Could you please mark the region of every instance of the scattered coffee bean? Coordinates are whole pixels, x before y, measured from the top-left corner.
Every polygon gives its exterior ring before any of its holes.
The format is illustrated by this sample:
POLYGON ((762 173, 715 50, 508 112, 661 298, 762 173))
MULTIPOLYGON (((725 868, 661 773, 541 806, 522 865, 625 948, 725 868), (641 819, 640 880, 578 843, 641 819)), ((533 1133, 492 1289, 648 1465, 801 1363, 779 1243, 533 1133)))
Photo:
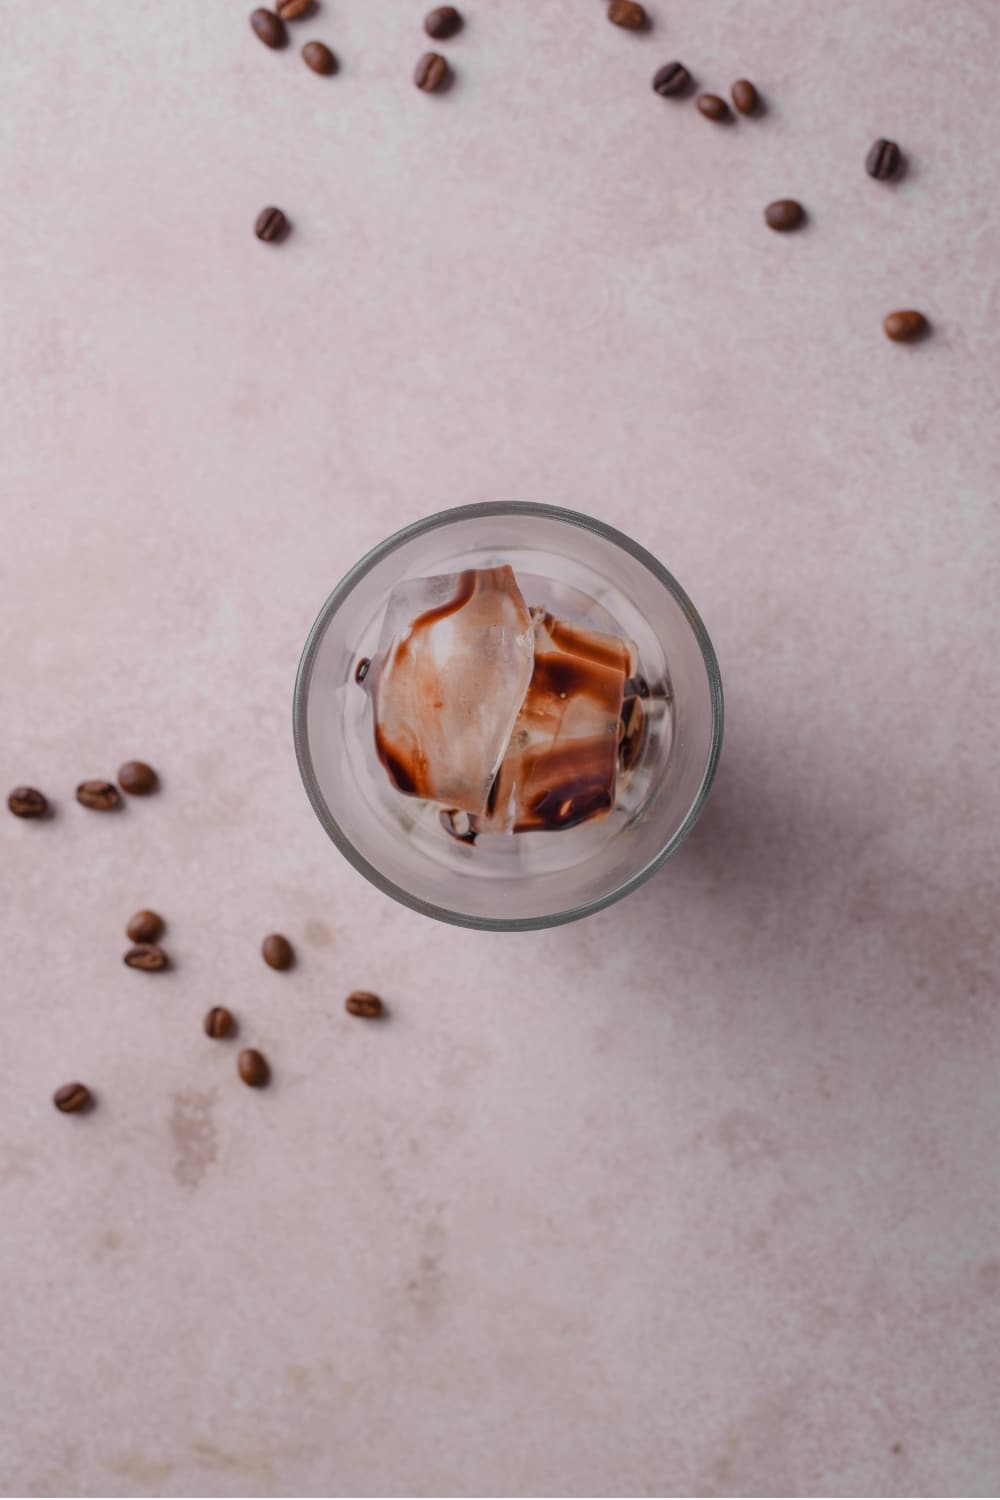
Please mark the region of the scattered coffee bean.
POLYGON ((442 40, 450 38, 458 32, 462 25, 461 15, 455 7, 450 5, 446 5, 435 8, 426 15, 424 22, 424 28, 427 34, 435 39, 442 40))
POLYGON ((331 75, 336 71, 337 65, 335 55, 327 45, 320 41, 310 41, 303 46, 301 55, 311 70, 320 75, 331 75))
POLYGON ((35 788, 20 785, 11 791, 7 799, 9 811, 19 818, 36 819, 44 817, 48 809, 47 798, 35 788))
POLYGON ((153 768, 146 763, 139 761, 130 761, 123 764, 118 770, 118 782, 123 791, 131 795, 149 795, 157 786, 157 775, 153 768))
POLYGON ((890 179, 896 175, 901 163, 901 154, 898 146, 895 142, 880 138, 874 142, 867 155, 865 165, 868 175, 873 178, 883 180, 890 179))
POLYGON ((287 32, 283 21, 275 14, 265 8, 258 8, 253 11, 250 17, 250 23, 254 32, 261 41, 270 48, 275 49, 284 46, 287 40, 287 32))
POLYGON ((351 1014, 358 1017, 373 1018, 381 1016, 384 1008, 381 998, 372 992, 356 991, 348 995, 345 1001, 345 1008, 351 1014))
POLYGON ((644 7, 635 0, 611 0, 607 13, 609 21, 618 26, 627 29, 638 30, 644 28, 647 23, 647 15, 644 7))
POLYGON ((312 8, 314 0, 280 0, 276 7, 278 17, 283 21, 288 21, 300 18, 309 12, 312 8))
POLYGON ((57 1089, 53 1097, 53 1103, 60 1112, 67 1113, 81 1112, 87 1108, 93 1100, 89 1089, 84 1085, 78 1082, 71 1082, 57 1089))
POLYGON ((714 94, 704 93, 699 95, 696 102, 699 110, 705 117, 716 122, 724 122, 730 119, 731 113, 728 105, 724 99, 714 94))
POLYGON ((203 1024, 205 1033, 210 1037, 218 1039, 226 1037, 232 1032, 234 1025, 234 1019, 230 1011, 222 1006, 214 1006, 206 1013, 203 1024))
POLYGON ((888 338, 894 341, 911 342, 921 338, 929 331, 929 325, 927 319, 921 312, 911 309, 893 311, 883 319, 883 328, 888 338))
POLYGON ((261 210, 255 222, 255 234, 258 239, 265 242, 278 242, 284 237, 288 227, 288 221, 282 210, 276 207, 270 206, 261 210))
POLYGON ((735 107, 741 114, 752 115, 758 107, 759 99, 758 91, 753 83, 745 79, 739 79, 731 86, 731 96, 735 107))
POLYGON ((438 90, 447 79, 449 72, 448 64, 445 58, 437 53, 430 52, 423 55, 417 65, 414 75, 414 81, 417 87, 423 91, 430 92, 438 90))
POLYGON ((142 944, 155 943, 163 933, 165 925, 161 916, 153 910, 143 909, 134 914, 127 923, 126 934, 133 943, 142 944))
POLYGON ((118 808, 122 800, 118 789, 110 782, 99 780, 90 780, 82 783, 76 788, 76 798, 84 806, 92 810, 105 811, 118 808))
POLYGON ((802 205, 795 200, 785 199, 770 203, 765 210, 765 219, 768 226, 777 231, 784 232, 796 229, 804 222, 805 214, 802 205))
POLYGON ((127 966, 150 972, 162 970, 167 966, 168 961, 166 953, 155 942, 141 942, 133 945, 124 956, 124 962, 127 966))
POLYGON ((238 1071, 241 1078, 248 1086, 256 1088, 264 1087, 269 1080, 270 1070, 266 1060, 260 1052, 255 1049, 245 1049, 239 1054, 238 1063, 238 1071))
POLYGON ((690 74, 683 64, 678 61, 671 61, 659 68, 653 77, 652 86, 654 91, 664 97, 680 93, 688 87, 691 81, 690 74))
POLYGON ((264 939, 261 951, 265 962, 271 967, 277 970, 286 970, 292 965, 294 955, 292 947, 287 938, 279 934, 271 934, 264 939))
POLYGON ((370 659, 366 658, 361 658, 358 663, 354 674, 356 683, 363 683, 367 675, 371 665, 370 659))

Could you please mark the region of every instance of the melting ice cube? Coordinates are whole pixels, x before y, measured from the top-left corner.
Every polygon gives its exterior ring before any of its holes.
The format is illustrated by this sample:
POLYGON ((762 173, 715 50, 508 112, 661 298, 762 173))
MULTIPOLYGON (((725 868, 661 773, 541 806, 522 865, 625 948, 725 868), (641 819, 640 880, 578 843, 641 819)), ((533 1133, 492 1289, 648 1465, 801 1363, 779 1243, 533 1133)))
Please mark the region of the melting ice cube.
POLYGON ((390 597, 378 653, 364 683, 373 700, 376 750, 394 785, 404 793, 434 800, 467 813, 483 812, 532 674, 533 635, 531 618, 509 565, 400 583, 390 597))
POLYGON ((608 810, 614 805, 619 736, 626 679, 635 671, 637 652, 632 642, 560 621, 544 610, 533 610, 534 660, 532 676, 495 783, 491 790, 485 815, 471 819, 475 832, 522 832, 546 829, 566 829, 608 810))

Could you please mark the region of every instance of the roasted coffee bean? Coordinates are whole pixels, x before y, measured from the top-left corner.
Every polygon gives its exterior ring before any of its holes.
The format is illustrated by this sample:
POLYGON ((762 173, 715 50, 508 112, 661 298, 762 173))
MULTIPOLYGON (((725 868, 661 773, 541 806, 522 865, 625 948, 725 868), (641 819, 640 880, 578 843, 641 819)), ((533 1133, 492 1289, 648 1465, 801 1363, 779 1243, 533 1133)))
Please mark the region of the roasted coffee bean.
POLYGON ((716 122, 724 122, 730 119, 731 113, 728 105, 724 99, 714 94, 704 93, 699 95, 696 102, 699 110, 706 118, 716 122))
POLYGON ((285 236, 288 226, 288 221, 282 210, 276 207, 270 206, 261 210, 255 222, 255 234, 258 239, 265 242, 278 242, 285 236))
POLYGON ((36 819, 44 817, 48 809, 47 798, 35 788, 20 785, 11 791, 7 800, 9 810, 17 817, 27 819, 36 819))
POLYGON ((60 1087, 53 1096, 53 1103, 60 1112, 67 1113, 81 1112, 89 1106, 92 1100, 92 1096, 89 1089, 84 1085, 78 1082, 71 1082, 60 1087))
POLYGON ((448 64, 445 58, 437 53, 430 52, 423 55, 417 65, 414 75, 414 81, 417 87, 423 91, 430 92, 438 90, 447 79, 449 72, 448 64))
POLYGON ((312 8, 314 0, 280 0, 276 7, 278 17, 284 21, 295 20, 307 14, 312 8))
POLYGON ((894 341, 911 342, 921 338, 928 332, 929 326, 926 318, 921 312, 911 309, 893 311, 883 319, 883 327, 887 337, 894 341))
POLYGON ((320 41, 313 40, 305 44, 302 49, 302 57, 311 70, 320 75, 332 75, 336 70, 337 65, 335 55, 327 45, 320 41))
POLYGON ((155 942, 141 942, 133 945, 124 956, 124 962, 127 966, 150 972, 162 970, 166 967, 168 962, 166 953, 155 942))
POLYGON ((873 178, 883 180, 890 179, 896 175, 901 163, 901 155, 899 147, 895 142, 880 138, 874 142, 867 155, 865 165, 868 175, 873 178))
POLYGON ((733 83, 731 90, 731 95, 734 105, 738 112, 745 115, 753 114, 759 105, 759 96, 756 88, 753 83, 745 79, 740 79, 733 83))
POLYGON ((285 970, 291 966, 294 956, 292 947, 287 938, 279 934, 271 934, 263 940, 261 952, 265 962, 271 967, 277 970, 285 970))
POLYGON ((384 1007, 381 998, 372 992, 356 991, 348 995, 345 1001, 345 1008, 351 1014, 358 1017, 371 1018, 376 1018, 382 1015, 384 1007))
POLYGON ((121 800, 120 793, 113 783, 100 780, 90 780, 77 785, 76 798, 84 806, 91 810, 106 811, 119 807, 121 800))
POLYGON ((364 682, 371 665, 370 659, 366 658, 361 658, 358 663, 354 675, 356 683, 360 684, 364 682))
POLYGON ((253 11, 250 17, 250 23, 257 37, 267 46, 274 49, 284 46, 287 40, 287 33, 283 20, 277 15, 265 8, 258 8, 253 11))
POLYGON ((214 1006, 206 1013, 203 1023, 205 1033, 210 1037, 218 1039, 226 1037, 232 1032, 234 1025, 234 1019, 230 1011, 222 1006, 214 1006))
POLYGON ((671 61, 659 68, 653 77, 652 87, 655 92, 664 97, 680 93, 688 87, 691 81, 690 74, 683 64, 678 61, 671 61))
POLYGON ((618 26, 627 29, 638 30, 644 28, 647 23, 647 15, 643 6, 634 0, 611 0, 607 13, 609 21, 618 26))
POLYGON ((765 219, 768 226, 777 231, 786 232, 797 228, 803 223, 805 216, 803 206, 794 199, 776 200, 765 208, 765 219))
POLYGON ((266 1060, 260 1052, 255 1049, 245 1049, 239 1054, 238 1063, 238 1071, 241 1078, 248 1086, 256 1088, 264 1087, 269 1080, 270 1070, 266 1060))
POLYGON ((158 913, 149 909, 142 909, 134 914, 127 923, 126 934, 133 943, 140 944, 156 943, 164 931, 164 921, 158 913))
POLYGON ((435 8, 426 15, 424 22, 424 28, 427 34, 435 39, 442 40, 448 39, 457 33, 462 25, 461 15, 455 7, 450 5, 446 5, 435 8))
POLYGON ((157 786, 157 775, 153 768, 146 763, 139 761, 130 761, 123 764, 118 770, 118 782, 123 791, 131 795, 149 795, 157 786))

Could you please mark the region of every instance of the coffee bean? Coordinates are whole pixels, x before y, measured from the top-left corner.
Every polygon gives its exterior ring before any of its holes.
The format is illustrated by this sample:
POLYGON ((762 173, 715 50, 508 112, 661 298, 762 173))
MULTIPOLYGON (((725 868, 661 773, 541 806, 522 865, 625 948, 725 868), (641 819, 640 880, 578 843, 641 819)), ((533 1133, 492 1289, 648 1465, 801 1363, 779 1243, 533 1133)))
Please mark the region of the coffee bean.
POLYGON ((143 944, 148 943, 155 943, 163 933, 165 924, 159 914, 149 909, 142 909, 134 914, 129 920, 126 927, 126 934, 133 943, 143 944))
POLYGON ((435 8, 426 15, 424 22, 424 28, 427 34, 435 39, 443 40, 451 37, 460 30, 462 23, 461 15, 455 7, 450 5, 446 5, 435 8))
POLYGON ((253 11, 250 17, 250 23, 253 30, 259 39, 270 48, 275 49, 283 47, 287 40, 287 32, 283 21, 274 13, 264 8, 258 8, 253 11))
POLYGON ((358 663, 354 674, 356 683, 363 683, 367 675, 371 665, 370 659, 366 658, 361 658, 358 663))
POLYGON ((917 310, 908 309, 894 311, 887 315, 883 321, 883 328, 888 338, 894 341, 911 342, 921 338, 929 331, 929 325, 925 316, 917 310))
POLYGON ((335 56, 329 47, 321 41, 310 41, 303 46, 301 55, 311 70, 320 75, 331 75, 336 71, 337 65, 335 56))
POLYGON ((168 961, 166 953, 155 942, 140 942, 131 947, 124 956, 124 963, 130 967, 150 972, 162 970, 167 966, 168 961))
POLYGON ((78 1082, 72 1082, 59 1087, 53 1096, 53 1103, 60 1112, 67 1113, 82 1112, 92 1103, 92 1096, 90 1090, 84 1085, 78 1082))
POLYGON ((765 219, 768 226, 777 231, 786 232, 797 228, 804 222, 805 214, 802 205, 795 200, 785 199, 770 203, 765 210, 765 219))
POLYGON ((256 1088, 264 1087, 269 1081, 270 1071, 266 1060, 260 1052, 255 1049, 245 1049, 239 1054, 238 1063, 238 1071, 241 1078, 248 1086, 256 1088))
POLYGON ((119 791, 112 783, 100 780, 89 780, 79 785, 76 790, 76 798, 84 806, 92 810, 104 811, 116 809, 122 803, 119 791))
POLYGON ((271 967, 277 970, 286 970, 291 966, 294 956, 292 947, 287 938, 279 934, 271 934, 264 939, 261 951, 265 962, 271 967))
POLYGON ((348 995, 345 1001, 345 1008, 351 1014, 358 1017, 371 1018, 376 1018, 382 1015, 384 1007, 381 998, 372 992, 356 991, 348 995))
POLYGON ((716 122, 724 122, 730 119, 731 113, 728 105, 724 99, 714 94, 703 93, 699 95, 696 102, 699 110, 705 117, 716 122))
POLYGON ((418 62, 414 75, 414 81, 417 87, 423 91, 430 92, 438 90, 445 82, 449 73, 448 63, 444 57, 437 53, 427 52, 418 62))
POLYGON ((634 0, 611 0, 607 13, 609 21, 618 26, 627 29, 638 30, 644 28, 647 23, 647 15, 643 6, 634 0))
POLYGON ((206 1013, 203 1023, 205 1033, 210 1037, 218 1039, 226 1037, 232 1032, 234 1025, 234 1019, 230 1011, 222 1006, 215 1006, 206 1013))
POLYGON ((866 157, 865 165, 868 175, 873 178, 883 180, 890 179, 896 175, 901 163, 901 154, 898 145, 893 141, 881 138, 873 143, 866 157))
POLYGON ((314 0, 280 0, 276 7, 278 17, 284 21, 295 20, 307 14, 312 8, 314 0))
POLYGON ((17 817, 27 819, 36 819, 44 817, 48 809, 47 798, 35 788, 20 785, 11 791, 7 799, 9 811, 17 817))
POLYGON ((282 210, 276 207, 270 206, 261 210, 255 222, 255 234, 258 239, 265 242, 276 242, 284 238, 288 228, 288 221, 282 210))
POLYGON ((130 795, 149 795, 157 786, 157 775, 153 768, 146 763, 139 761, 130 761, 123 764, 118 770, 118 782, 122 789, 130 795))
POLYGON ((741 114, 752 115, 758 107, 759 99, 757 90, 753 83, 745 79, 739 79, 731 86, 731 96, 735 107, 741 114))
POLYGON ((688 71, 680 61, 671 61, 659 68, 653 77, 652 87, 655 92, 664 97, 680 93, 689 86, 691 79, 688 71))

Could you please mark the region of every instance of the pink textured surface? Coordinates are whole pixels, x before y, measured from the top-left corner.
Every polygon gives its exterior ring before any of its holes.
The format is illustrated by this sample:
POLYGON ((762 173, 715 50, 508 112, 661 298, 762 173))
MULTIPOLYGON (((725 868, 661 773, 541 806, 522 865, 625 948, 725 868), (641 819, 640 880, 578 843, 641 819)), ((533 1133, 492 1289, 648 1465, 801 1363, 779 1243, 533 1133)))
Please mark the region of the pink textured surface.
POLYGON ((649 35, 609 27, 600 2, 468 0, 450 93, 426 98, 412 87, 423 5, 330 2, 294 35, 328 39, 343 69, 327 80, 253 39, 243 4, 40 0, 10 11, 4 29, 4 322, 1 781, 39 783, 59 804, 51 823, 2 822, 3 999, 0 1037, 0 1482, 8 1493, 995 1494, 1000 1478, 1000 1017, 997 987, 998 456, 997 7, 993 2, 652 0, 649 35), (441 929, 383 899, 340 861, 308 809, 291 755, 290 693, 298 651, 317 607, 347 565, 390 530, 437 507, 490 498, 543 499, 598 513, 656 551, 694 595, 717 644, 728 691, 728 739, 711 808, 681 856, 632 899, 582 925, 520 939, 441 929), (648 88, 655 66, 679 56, 709 89, 749 75, 767 98, 767 115, 722 129, 648 88), (77 808, 71 788, 134 754, 162 768, 162 794, 107 818, 77 808), (202 1010, 220 1001, 273 1062, 274 1088, 256 1095, 235 1079, 235 1047, 201 1035, 202 1010), (150 977, 123 968, 124 919, 144 903, 167 914, 174 971, 150 977), (876 134, 898 138, 911 164, 899 185, 871 183, 861 165, 876 134), (934 338, 916 349, 889 345, 880 318, 910 304, 934 320, 934 338), (357 984, 384 992, 392 1020, 375 1028, 344 1016, 341 996, 357 984), (809 227, 782 238, 763 227, 763 205, 788 194, 807 204, 809 227), (50 1091, 78 1075, 101 1099, 89 1119, 58 1117, 50 1091), (298 969, 272 974, 256 956, 260 936, 277 927, 297 943, 298 969), (286 208, 295 232, 280 248, 256 243, 250 226, 266 202, 286 208))

